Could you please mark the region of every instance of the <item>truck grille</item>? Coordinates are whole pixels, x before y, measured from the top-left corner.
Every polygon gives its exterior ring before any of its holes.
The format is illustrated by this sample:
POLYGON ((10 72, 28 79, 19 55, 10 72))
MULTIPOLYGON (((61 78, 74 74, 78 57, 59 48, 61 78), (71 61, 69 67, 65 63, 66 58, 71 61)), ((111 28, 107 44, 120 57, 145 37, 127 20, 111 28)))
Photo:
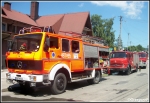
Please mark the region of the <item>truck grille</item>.
POLYGON ((31 70, 42 70, 42 61, 40 60, 35 60, 37 61, 31 60, 8 60, 7 64, 8 62, 8 68, 14 69, 18 69, 31 70))
POLYGON ((115 67, 119 67, 123 65, 121 64, 111 64, 110 66, 115 67))

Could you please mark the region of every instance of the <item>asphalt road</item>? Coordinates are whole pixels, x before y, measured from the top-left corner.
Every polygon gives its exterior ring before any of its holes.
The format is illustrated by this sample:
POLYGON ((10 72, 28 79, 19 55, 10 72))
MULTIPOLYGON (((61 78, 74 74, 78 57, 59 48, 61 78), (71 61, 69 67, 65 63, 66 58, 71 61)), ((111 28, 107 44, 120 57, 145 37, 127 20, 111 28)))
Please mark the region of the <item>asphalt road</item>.
MULTIPOLYGON (((135 72, 127 76, 128 75, 122 75, 114 74, 109 76, 103 77, 103 80, 98 84, 93 85, 89 85, 86 81, 68 84, 66 91, 64 93, 57 95, 52 95, 49 90, 49 88, 44 88, 36 92, 28 91, 30 90, 22 91, 20 90, 17 84, 16 87, 14 91, 8 91, 7 88, 9 84, 5 82, 5 77, 2 77, 1 80, 2 87, 1 91, 2 95, 2 101, 85 101, 89 102, 100 101, 98 102, 108 101, 112 102, 113 101, 120 101, 133 102, 137 102, 141 101, 144 102, 148 102, 149 100, 149 78, 149 63, 146 69, 141 69, 141 71, 135 72)), ((4 75, 3 73, 2 76, 4 75)))

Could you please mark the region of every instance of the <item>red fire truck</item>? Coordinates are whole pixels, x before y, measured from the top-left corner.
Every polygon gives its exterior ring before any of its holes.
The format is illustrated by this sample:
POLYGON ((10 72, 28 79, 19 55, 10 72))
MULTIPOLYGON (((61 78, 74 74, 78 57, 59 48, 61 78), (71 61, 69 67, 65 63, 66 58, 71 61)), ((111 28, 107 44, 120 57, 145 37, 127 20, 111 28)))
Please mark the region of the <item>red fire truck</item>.
POLYGON ((147 62, 146 62, 148 58, 148 56, 146 52, 139 52, 139 60, 140 60, 139 64, 139 68, 143 68, 141 67, 146 68, 147 64, 147 62))
POLYGON ((110 74, 117 71, 120 72, 118 73, 123 72, 123 73, 128 75, 133 71, 131 70, 135 70, 137 72, 138 69, 139 59, 138 53, 134 52, 126 51, 114 51, 110 53, 110 65, 109 70, 110 68, 110 74))

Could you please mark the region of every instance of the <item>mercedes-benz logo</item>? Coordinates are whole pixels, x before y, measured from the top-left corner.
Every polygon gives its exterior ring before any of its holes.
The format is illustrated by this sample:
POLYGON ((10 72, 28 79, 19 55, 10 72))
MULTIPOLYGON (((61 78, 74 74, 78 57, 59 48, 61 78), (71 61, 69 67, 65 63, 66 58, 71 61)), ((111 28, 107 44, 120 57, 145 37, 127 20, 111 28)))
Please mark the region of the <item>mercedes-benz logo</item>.
POLYGON ((22 62, 20 61, 17 62, 17 66, 20 70, 22 67, 22 62))

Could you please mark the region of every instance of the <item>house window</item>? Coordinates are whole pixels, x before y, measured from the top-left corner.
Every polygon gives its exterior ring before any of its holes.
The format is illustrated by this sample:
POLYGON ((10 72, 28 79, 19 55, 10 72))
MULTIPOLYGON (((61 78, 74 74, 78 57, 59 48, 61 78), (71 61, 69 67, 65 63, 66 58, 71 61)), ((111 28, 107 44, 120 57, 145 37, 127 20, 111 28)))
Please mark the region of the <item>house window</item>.
POLYGON ((14 26, 13 26, 12 30, 13 28, 12 32, 16 33, 17 32, 17 28, 18 27, 14 26))
POLYGON ((84 30, 82 33, 82 34, 86 35, 87 33, 88 32, 84 30))
POLYGON ((8 24, 7 27, 7 31, 11 32, 12 25, 10 24, 8 24))
POLYGON ((7 28, 6 24, 7 23, 2 23, 2 31, 6 31, 6 26, 7 28))
POLYGON ((24 28, 22 27, 17 26, 16 29, 16 33, 19 33, 20 30, 24 28))

